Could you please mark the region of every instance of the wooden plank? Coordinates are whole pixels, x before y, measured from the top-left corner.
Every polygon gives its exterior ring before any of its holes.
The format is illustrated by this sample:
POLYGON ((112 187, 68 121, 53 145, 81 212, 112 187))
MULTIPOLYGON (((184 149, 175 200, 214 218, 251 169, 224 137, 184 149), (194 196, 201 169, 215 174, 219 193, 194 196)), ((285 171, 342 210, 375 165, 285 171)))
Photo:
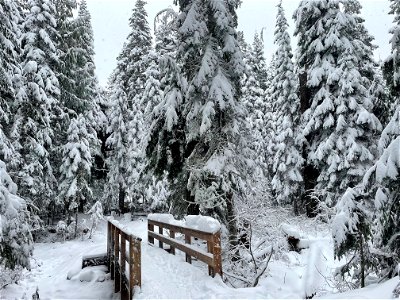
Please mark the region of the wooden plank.
POLYGON ((208 254, 200 252, 192 247, 191 246, 180 243, 177 241, 167 237, 159 235, 159 234, 152 232, 147 233, 154 238, 160 240, 160 239, 165 243, 190 255, 191 256, 195 257, 201 261, 213 266, 214 261, 213 260, 212 256, 208 254))
MULTIPOLYGON (((191 236, 189 234, 185 234, 185 243, 187 244, 191 244, 191 236)), ((185 257, 186 261, 187 262, 191 264, 192 262, 191 257, 189 253, 186 253, 185 257)))
MULTIPOLYGON (((175 239, 175 232, 172 230, 170 230, 170 237, 171 239, 175 239)), ((172 246, 170 246, 170 253, 174 255, 175 255, 175 248, 172 246)))
POLYGON ((149 231, 154 231, 154 225, 156 226, 160 226, 166 229, 172 230, 176 233, 186 234, 190 234, 193 238, 194 237, 204 240, 211 240, 213 233, 206 232, 194 229, 182 227, 170 224, 160 222, 153 220, 149 219, 151 220, 148 220, 148 225, 149 231), (152 230, 149 229, 152 228, 152 230))
POLYGON ((103 253, 105 254, 99 254, 95 255, 85 256, 82 258, 82 269, 86 267, 94 266, 98 266, 102 265, 109 266, 109 262, 108 261, 109 257, 107 253, 103 253))

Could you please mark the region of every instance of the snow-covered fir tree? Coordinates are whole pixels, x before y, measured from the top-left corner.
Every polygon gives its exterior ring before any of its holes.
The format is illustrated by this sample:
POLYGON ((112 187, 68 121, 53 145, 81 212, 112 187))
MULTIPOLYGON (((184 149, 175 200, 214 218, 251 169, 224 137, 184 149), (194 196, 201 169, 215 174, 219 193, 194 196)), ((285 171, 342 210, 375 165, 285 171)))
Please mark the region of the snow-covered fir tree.
POLYGON ((90 135, 87 130, 85 118, 81 115, 76 118, 71 120, 67 134, 67 142, 63 147, 63 162, 60 169, 61 175, 59 189, 59 204, 63 206, 67 216, 67 221, 70 222, 70 217, 75 213, 77 213, 79 206, 83 210, 82 208, 90 203, 92 193, 89 185, 92 163, 92 157, 89 143, 90 139, 90 135))
MULTIPOLYGON (((355 14, 348 12, 340 6, 346 7, 347 0, 337 1, 317 0, 319 1, 302 1, 295 13, 296 27, 296 34, 298 38, 298 47, 297 59, 301 75, 300 83, 301 107, 304 112, 303 117, 303 134, 307 141, 307 156, 305 176, 305 189, 314 188, 321 196, 322 200, 329 204, 334 204, 347 188, 355 186, 368 168, 374 161, 376 134, 381 128, 380 122, 372 112, 373 108, 373 102, 368 93, 369 81, 357 68, 359 62, 366 54, 365 39, 360 38, 358 21, 355 14)), ((313 214, 312 210, 316 210, 316 204, 310 201, 307 206, 309 215, 313 214)))
POLYGON ((256 32, 254 36, 253 44, 251 50, 251 57, 249 62, 253 69, 256 80, 260 83, 260 88, 264 91, 268 89, 268 84, 267 63, 265 57, 264 50, 263 29, 260 33, 256 32))
POLYGON ((19 26, 21 19, 18 8, 15 1, 0 1, 0 47, 3 51, 0 51, 0 142, 0 156, 3 161, 7 163, 9 167, 18 165, 19 159, 18 146, 13 143, 12 138, 12 127, 14 116, 11 112, 16 110, 16 93, 21 83, 22 75, 19 59, 21 49, 19 41, 21 33, 19 26))
POLYGON ((18 173, 20 193, 27 201, 32 201, 45 212, 54 201, 55 185, 55 179, 50 161, 49 154, 52 149, 54 132, 51 123, 53 108, 57 106, 59 93, 59 84, 53 68, 57 61, 57 51, 52 38, 55 34, 56 21, 54 17, 55 9, 53 3, 45 0, 30 0, 28 4, 30 9, 23 24, 24 32, 22 39, 23 48, 22 59, 22 67, 24 79, 23 85, 18 92, 18 107, 15 120, 15 131, 21 147, 20 151, 22 158, 21 167, 18 173))
MULTIPOLYGON (((64 126, 68 127, 68 116, 74 116, 78 106, 79 108, 79 101, 75 95, 76 61, 76 34, 74 34, 74 24, 73 13, 77 6, 76 0, 55 0, 57 28, 56 26, 57 47, 59 60, 56 66, 56 70, 60 88, 60 95, 61 117, 67 125, 64 126), (66 116, 65 113, 69 114, 66 116)), ((60 133, 60 139, 62 142, 65 138, 65 130, 59 129, 60 133)))
POLYGON ((86 113, 92 110, 95 103, 98 82, 95 74, 94 51, 94 40, 91 22, 91 16, 88 10, 86 1, 84 0, 80 2, 78 15, 74 23, 74 29, 76 37, 76 50, 75 48, 76 61, 75 94, 79 102, 79 106, 76 110, 77 113, 86 113))
POLYGON ((30 269, 30 258, 33 248, 33 242, 29 224, 29 213, 27 209, 27 205, 25 201, 16 195, 17 191, 17 187, 8 174, 4 162, 0 161, 0 247, 0 273, 6 277, 0 276, 0 286, 2 287, 13 282, 11 276, 8 279, 7 277, 13 270, 17 269, 18 274, 21 270, 20 267, 30 269), (8 282, 2 282, 3 279, 8 282))
POLYGON ((395 0, 390 0, 390 12, 388 12, 394 16, 393 26, 389 31, 392 36, 390 41, 391 49, 391 55, 384 61, 383 68, 383 75, 386 81, 390 91, 396 98, 400 90, 400 70, 399 66, 400 60, 400 5, 399 1, 395 0))
POLYGON ((274 167, 273 165, 274 176, 272 180, 272 186, 276 196, 276 201, 280 204, 293 204, 295 213, 299 214, 298 204, 297 202, 302 192, 303 183, 302 174, 303 159, 300 151, 299 140, 300 105, 300 101, 297 95, 298 82, 297 81, 297 76, 294 71, 294 65, 292 61, 292 52, 290 36, 287 31, 288 25, 281 2, 278 4, 278 13, 276 22, 275 37, 275 43, 278 47, 275 54, 275 61, 276 65, 275 74, 271 84, 272 88, 271 93, 273 105, 276 109, 277 118, 275 143, 274 167))
POLYGON ((117 77, 111 93, 112 110, 109 116, 109 125, 107 132, 110 134, 106 142, 107 146, 111 149, 107 162, 109 171, 107 175, 107 179, 108 185, 106 186, 107 192, 105 190, 105 199, 107 199, 106 208, 110 208, 118 203, 119 209, 123 209, 126 194, 126 190, 128 186, 127 170, 128 164, 133 163, 128 161, 129 143, 128 137, 130 128, 129 129, 131 115, 131 111, 129 108, 128 99, 123 87, 122 79, 117 77))
POLYGON ((383 126, 387 125, 393 113, 394 107, 394 99, 396 98, 391 95, 388 87, 383 77, 383 74, 381 66, 378 66, 375 71, 375 74, 371 85, 369 89, 369 92, 374 102, 374 107, 373 112, 380 121, 383 126))
POLYGON ((373 262, 373 257, 370 252, 370 245, 373 215, 370 204, 361 197, 358 188, 348 188, 336 205, 336 212, 332 224, 332 232, 334 243, 334 254, 337 259, 341 259, 350 255, 350 258, 344 265, 339 268, 338 272, 343 278, 351 273, 353 278, 361 287, 365 287, 365 280, 369 270, 373 262))
POLYGON ((244 70, 243 57, 238 43, 236 29, 237 23, 236 10, 240 1, 227 1, 223 0, 213 1, 195 0, 191 1, 180 1, 179 32, 179 44, 178 59, 182 64, 183 75, 187 78, 188 84, 182 111, 185 119, 186 159, 184 170, 188 175, 182 177, 181 185, 187 187, 188 191, 183 197, 188 201, 197 205, 200 212, 218 217, 228 226, 230 245, 236 245, 237 237, 235 202, 241 199, 242 180, 248 173, 248 166, 245 162, 244 153, 250 151, 239 132, 244 120, 243 112, 244 108, 240 102, 240 83, 244 70))
POLYGON ((117 60, 118 60, 117 73, 119 73, 123 82, 123 86, 130 102, 131 103, 136 95, 140 95, 144 89, 146 64, 144 58, 148 53, 151 50, 152 40, 150 29, 147 19, 147 13, 145 9, 146 2, 142 0, 137 0, 131 16, 129 20, 129 25, 131 29, 123 48, 117 60))
POLYGON ((251 135, 251 145, 256 155, 256 159, 260 167, 264 171, 265 161, 265 152, 267 136, 266 134, 264 121, 265 119, 265 91, 260 87, 260 83, 257 81, 255 71, 257 67, 252 64, 256 63, 253 54, 251 45, 247 44, 245 40, 242 32, 238 32, 238 42, 242 52, 245 65, 245 71, 241 81, 241 85, 242 101, 247 111, 246 114, 246 127, 243 128, 242 135, 251 135))
MULTIPOLYGON (((115 99, 121 98, 125 98, 127 102, 128 118, 126 125, 126 133, 124 137, 120 136, 129 144, 130 150, 123 151, 116 148, 112 148, 112 155, 124 155, 123 160, 127 163, 124 167, 126 171, 131 175, 126 175, 132 183, 137 178, 142 166, 142 147, 144 116, 143 97, 142 97, 146 84, 146 72, 149 55, 151 49, 152 41, 150 30, 147 19, 147 13, 144 7, 146 2, 142 0, 137 0, 130 19, 129 23, 131 30, 120 54, 117 59, 117 67, 111 80, 111 90, 117 91, 118 95, 114 95, 115 99)), ((122 204, 125 200, 127 185, 118 180, 111 185, 120 187, 119 197, 120 209, 123 209, 122 204)), ((118 147, 123 145, 113 142, 110 135, 108 144, 118 147)), ((109 162, 114 161, 121 161, 121 157, 109 158, 109 162)), ((114 128, 110 125, 109 131, 112 136, 114 128)), ((108 165, 110 169, 120 167, 108 165)), ((130 184, 129 187, 133 189, 135 185, 130 184)), ((113 102, 118 105, 118 99, 113 102)), ((108 178, 119 178, 114 176, 108 178)))
POLYGON ((374 245, 378 250, 378 268, 380 275, 391 278, 396 275, 396 263, 400 258, 400 238, 398 234, 400 227, 400 222, 399 218, 400 212, 400 192, 399 188, 400 178, 400 94, 398 87, 400 70, 400 66, 397 62, 398 49, 400 44, 399 37, 400 5, 397 1, 391 1, 391 14, 395 15, 394 21, 395 25, 390 31, 392 37, 390 41, 392 49, 389 58, 385 61, 384 70, 384 75, 393 98, 394 113, 381 135, 378 145, 380 154, 378 159, 365 175, 361 186, 364 197, 371 200, 376 210, 374 232, 374 245))

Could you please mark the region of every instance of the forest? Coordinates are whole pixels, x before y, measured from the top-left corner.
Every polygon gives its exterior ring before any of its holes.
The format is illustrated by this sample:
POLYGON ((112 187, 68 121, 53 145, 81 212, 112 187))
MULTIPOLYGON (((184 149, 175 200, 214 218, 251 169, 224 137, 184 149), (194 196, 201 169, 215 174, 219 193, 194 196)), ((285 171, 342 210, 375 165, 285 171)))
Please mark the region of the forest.
MULTIPOLYGON (((243 32, 238 31, 237 10, 242 0, 170 0, 180 11, 168 8, 159 12, 153 24, 149 21, 144 0, 135 0, 129 22, 130 30, 106 87, 100 85, 96 75, 94 39, 90 13, 85 0, 0 0, 0 290, 22 279, 31 268, 32 255, 37 243, 50 243, 50 235, 61 241, 77 239, 88 232, 92 233, 103 215, 167 213, 180 220, 188 215, 211 216, 223 224, 225 283, 235 287, 256 287, 259 278, 268 277, 268 264, 271 260, 282 260, 286 253, 307 248, 293 224, 327 229, 337 267, 329 276, 336 292, 383 282, 399 275, 400 267, 400 0, 389 0, 393 22, 390 33, 391 54, 380 62, 376 60, 374 38, 366 28, 360 0, 300 0, 295 12, 285 12, 281 0, 276 8, 276 20, 268 20, 270 26, 275 26, 274 41, 276 50, 270 62, 265 58, 262 32, 257 31, 252 42, 245 41, 243 32), (295 21, 294 37, 290 35, 287 15, 295 21), (89 223, 83 216, 91 215, 89 223)), ((318 292, 314 290, 304 297, 313 297, 318 292)), ((392 297, 400 297, 400 286, 392 297)))

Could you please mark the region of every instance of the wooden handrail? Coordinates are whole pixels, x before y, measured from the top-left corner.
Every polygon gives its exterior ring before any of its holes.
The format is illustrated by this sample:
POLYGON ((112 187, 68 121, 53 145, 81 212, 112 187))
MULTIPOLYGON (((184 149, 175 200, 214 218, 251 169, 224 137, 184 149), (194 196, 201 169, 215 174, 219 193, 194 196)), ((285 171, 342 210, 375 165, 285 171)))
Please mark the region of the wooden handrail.
POLYGON ((154 244, 155 239, 159 241, 159 247, 162 248, 164 243, 170 246, 170 253, 175 255, 175 249, 178 249, 182 251, 186 254, 186 262, 191 263, 191 258, 194 257, 208 265, 209 275, 214 277, 217 273, 222 276, 221 244, 221 235, 220 230, 216 232, 207 232, 170 224, 154 220, 148 219, 148 242, 154 244), (201 250, 189 244, 191 244, 192 237, 198 238, 207 242, 207 252, 201 250), (175 233, 182 233, 185 237, 185 243, 182 242, 175 239, 175 233), (169 237, 164 235, 164 229, 168 229, 170 232, 169 237), (158 226, 158 234, 154 230, 154 226, 158 226))
POLYGON ((107 243, 107 255, 109 259, 109 270, 111 274, 111 278, 115 281, 114 290, 116 293, 121 291, 121 300, 132 300, 135 286, 141 287, 141 239, 124 231, 119 227, 108 220, 107 243), (126 266, 126 261, 128 264, 128 271, 129 275, 127 275, 126 266))

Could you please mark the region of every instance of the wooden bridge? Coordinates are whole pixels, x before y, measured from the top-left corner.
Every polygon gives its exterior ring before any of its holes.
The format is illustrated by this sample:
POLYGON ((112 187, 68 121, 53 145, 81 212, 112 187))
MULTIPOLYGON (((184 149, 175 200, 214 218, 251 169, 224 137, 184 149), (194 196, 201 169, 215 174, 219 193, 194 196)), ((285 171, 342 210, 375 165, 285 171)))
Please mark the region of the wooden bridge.
MULTIPOLYGON (((90 266, 101 265, 107 265, 112 280, 114 280, 114 293, 120 292, 123 300, 133 299, 132 298, 136 289, 141 287, 142 283, 142 239, 130 233, 117 222, 109 220, 107 226, 107 254, 83 257, 82 268, 90 266)), ((175 225, 150 219, 148 221, 148 240, 149 244, 154 245, 154 239, 158 240, 158 246, 163 249, 174 255, 176 254, 176 250, 182 251, 185 255, 186 262, 192 263, 192 257, 207 264, 209 275, 213 277, 217 274, 222 275, 221 246, 221 235, 220 230, 213 232, 208 232, 175 225), (201 245, 205 245, 207 250, 201 249, 201 245), (158 227, 158 233, 153 229, 158 227)))

